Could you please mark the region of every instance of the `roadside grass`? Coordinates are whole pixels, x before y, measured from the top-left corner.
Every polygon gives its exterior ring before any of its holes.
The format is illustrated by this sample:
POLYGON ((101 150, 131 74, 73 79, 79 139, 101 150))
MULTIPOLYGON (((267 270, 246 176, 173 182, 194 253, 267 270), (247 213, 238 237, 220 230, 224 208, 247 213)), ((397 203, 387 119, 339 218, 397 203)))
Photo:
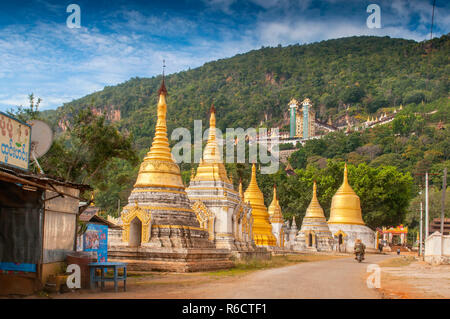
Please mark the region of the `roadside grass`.
POLYGON ((416 261, 416 258, 413 256, 403 256, 399 257, 396 257, 385 260, 379 263, 379 266, 384 267, 401 267, 410 265, 412 262, 416 261))

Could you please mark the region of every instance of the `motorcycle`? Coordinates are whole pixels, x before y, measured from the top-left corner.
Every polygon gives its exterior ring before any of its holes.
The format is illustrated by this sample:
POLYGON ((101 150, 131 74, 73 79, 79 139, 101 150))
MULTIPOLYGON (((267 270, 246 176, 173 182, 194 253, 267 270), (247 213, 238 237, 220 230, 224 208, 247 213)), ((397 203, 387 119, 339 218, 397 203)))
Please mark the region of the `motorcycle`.
POLYGON ((358 252, 356 254, 356 258, 359 263, 363 260, 364 260, 364 255, 362 253, 358 252))

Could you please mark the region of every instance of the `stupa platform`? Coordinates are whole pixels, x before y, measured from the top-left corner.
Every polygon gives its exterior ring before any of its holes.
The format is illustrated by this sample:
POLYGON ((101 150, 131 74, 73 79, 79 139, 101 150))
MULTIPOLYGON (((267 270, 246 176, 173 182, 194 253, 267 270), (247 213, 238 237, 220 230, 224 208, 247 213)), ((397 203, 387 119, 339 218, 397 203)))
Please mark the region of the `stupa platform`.
POLYGON ((142 247, 133 247, 117 245, 108 247, 108 253, 109 261, 115 261, 126 262, 128 270, 135 271, 154 271, 185 272, 208 271, 222 269, 228 269, 234 266, 234 262, 230 259, 231 255, 230 251, 226 250, 198 248, 157 248, 141 246, 142 247))
POLYGON ((353 253, 353 249, 355 244, 356 239, 360 239, 364 243, 366 247, 366 251, 369 252, 376 249, 376 236, 375 232, 368 227, 364 225, 340 224, 329 224, 329 228, 335 239, 334 244, 334 250, 344 252, 353 253), (343 242, 339 246, 339 235, 343 235, 341 236, 343 242))
POLYGON ((260 247, 257 247, 252 250, 237 250, 231 251, 232 256, 236 259, 243 260, 249 260, 253 259, 262 260, 268 260, 271 258, 272 254, 271 252, 264 248, 260 247))

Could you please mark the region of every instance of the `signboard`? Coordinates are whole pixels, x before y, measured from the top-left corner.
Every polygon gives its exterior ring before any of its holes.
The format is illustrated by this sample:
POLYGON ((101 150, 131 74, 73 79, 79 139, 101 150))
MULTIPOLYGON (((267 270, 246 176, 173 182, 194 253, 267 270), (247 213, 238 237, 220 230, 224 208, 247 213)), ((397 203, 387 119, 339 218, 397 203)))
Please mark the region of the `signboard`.
POLYGON ((28 169, 30 151, 31 133, 31 126, 16 119, 4 113, 0 112, 0 163, 23 169, 28 169))
POLYGON ((83 237, 83 245, 84 251, 97 251, 98 262, 107 262, 107 244, 108 226, 104 225, 94 224, 88 224, 87 229, 83 237))
POLYGON ((0 262, 0 271, 9 271, 28 272, 36 272, 36 264, 21 263, 5 262, 0 262))

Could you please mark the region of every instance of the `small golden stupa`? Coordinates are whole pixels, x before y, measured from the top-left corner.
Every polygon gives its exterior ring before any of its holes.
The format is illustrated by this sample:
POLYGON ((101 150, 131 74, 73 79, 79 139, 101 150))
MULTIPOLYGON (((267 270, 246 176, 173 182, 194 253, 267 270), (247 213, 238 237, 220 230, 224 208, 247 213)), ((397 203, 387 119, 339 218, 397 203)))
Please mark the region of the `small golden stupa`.
POLYGON ((313 189, 313 196, 311 201, 306 211, 304 218, 321 218, 325 219, 325 217, 323 209, 320 204, 317 198, 317 185, 315 181, 314 180, 313 189))
POLYGON ((245 205, 238 192, 234 189, 232 180, 228 177, 226 169, 221 157, 220 150, 216 136, 216 118, 214 105, 210 111, 210 123, 208 140, 205 147, 202 158, 196 171, 191 178, 189 186, 186 191, 191 202, 198 219, 203 221, 202 224, 208 230, 210 240, 214 242, 217 248, 226 249, 231 250, 235 255, 240 256, 240 252, 244 251, 248 251, 254 248, 250 228, 244 225, 251 225, 251 210, 249 205, 245 205))
POLYGON ((268 211, 269 215, 269 219, 272 224, 275 223, 284 223, 282 214, 281 207, 277 198, 277 194, 276 187, 274 184, 273 197, 273 199, 269 207, 268 211))
POLYGON ((228 184, 232 185, 232 183, 229 179, 224 165, 222 160, 221 155, 217 141, 216 136, 216 123, 215 108, 213 104, 210 111, 210 124, 208 140, 204 151, 202 160, 199 164, 195 177, 194 176, 193 181, 222 181, 228 184))
POLYGON ((253 224, 253 238, 257 246, 276 246, 277 242, 275 237, 272 232, 272 227, 269 221, 269 215, 266 207, 264 203, 264 198, 263 194, 259 188, 257 183, 256 176, 256 167, 253 162, 252 169, 252 174, 250 183, 247 189, 244 194, 244 201, 250 203, 252 208, 253 224))
POLYGON ((239 186, 239 194, 242 200, 244 200, 244 194, 242 182, 242 179, 240 179, 239 186))
POLYGON ((331 251, 333 246, 333 237, 331 233, 325 217, 324 212, 317 198, 317 186, 314 180, 312 199, 307 209, 303 219, 301 228, 296 237, 294 246, 294 250, 303 251, 331 251))
POLYGON ((269 220, 271 224, 272 228, 272 232, 277 240, 277 245, 282 248, 284 247, 284 232, 283 227, 284 221, 280 204, 279 203, 277 197, 276 185, 274 185, 273 192, 273 198, 272 202, 269 207, 268 214, 269 212, 269 220))
POLYGON ((342 184, 335 194, 332 199, 330 214, 330 217, 327 224, 344 224, 365 225, 362 216, 360 204, 360 199, 356 193, 352 189, 348 182, 347 173, 347 164, 345 164, 344 173, 344 179, 342 184))

